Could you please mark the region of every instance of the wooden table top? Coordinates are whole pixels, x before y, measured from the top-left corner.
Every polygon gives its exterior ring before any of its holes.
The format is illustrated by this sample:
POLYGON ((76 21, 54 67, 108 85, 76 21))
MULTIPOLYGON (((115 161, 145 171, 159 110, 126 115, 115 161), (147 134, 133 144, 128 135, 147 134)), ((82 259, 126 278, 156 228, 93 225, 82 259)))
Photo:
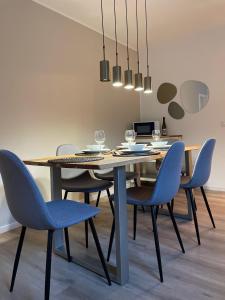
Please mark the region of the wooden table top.
MULTIPOLYGON (((75 155, 70 155, 52 156, 39 158, 28 160, 24 160, 25 165, 41 166, 52 167, 53 165, 57 167, 64 168, 70 168, 91 169, 100 170, 112 168, 122 166, 144 162, 150 162, 154 160, 163 158, 165 155, 167 151, 161 151, 160 154, 148 156, 139 156, 125 157, 127 156, 122 157, 114 156, 111 154, 105 154, 103 160, 94 161, 90 162, 74 163, 50 163, 47 161, 51 159, 75 157, 75 155)), ((197 150, 201 147, 198 145, 195 145, 191 146, 186 146, 184 151, 188 151, 197 150)), ((77 158, 80 155, 76 155, 77 158)))

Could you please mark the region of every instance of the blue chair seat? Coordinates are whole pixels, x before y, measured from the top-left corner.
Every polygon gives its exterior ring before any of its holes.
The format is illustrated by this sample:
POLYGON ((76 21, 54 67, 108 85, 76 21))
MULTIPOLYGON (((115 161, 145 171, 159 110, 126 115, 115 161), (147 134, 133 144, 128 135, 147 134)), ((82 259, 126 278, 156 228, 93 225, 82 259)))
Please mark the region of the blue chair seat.
POLYGON ((48 202, 45 204, 47 205, 48 211, 55 225, 55 229, 60 229, 72 226, 72 225, 77 224, 88 219, 93 217, 99 213, 100 209, 95 207, 91 207, 90 205, 85 204, 69 200, 58 200, 54 201, 48 202))
POLYGON ((62 189, 63 189, 70 192, 81 192, 88 193, 97 192, 108 189, 112 186, 112 183, 108 181, 95 179, 91 177, 88 171, 87 171, 82 174, 76 177, 69 179, 61 179, 62 189))

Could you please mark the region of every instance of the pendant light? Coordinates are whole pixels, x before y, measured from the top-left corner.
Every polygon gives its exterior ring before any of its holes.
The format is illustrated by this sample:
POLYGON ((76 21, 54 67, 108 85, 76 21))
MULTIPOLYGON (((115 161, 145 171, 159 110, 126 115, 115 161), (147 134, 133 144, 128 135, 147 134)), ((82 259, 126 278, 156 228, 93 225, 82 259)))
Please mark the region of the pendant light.
POLYGON ((113 84, 111 84, 115 87, 121 87, 123 84, 121 78, 121 66, 118 65, 118 50, 117 33, 117 28, 116 11, 116 0, 114 0, 114 17, 115 29, 115 33, 116 51, 116 64, 117 65, 113 66, 113 84))
POLYGON ((138 7, 137 0, 136 1, 136 21, 137 37, 137 61, 138 71, 135 75, 135 91, 141 91, 143 90, 142 73, 140 73, 139 66, 139 37, 138 32, 139 34, 138 29, 138 7))
POLYGON ((106 82, 110 81, 110 77, 109 72, 110 68, 109 65, 109 61, 105 59, 105 41, 104 26, 103 9, 103 5, 102 1, 104 0, 101 0, 101 9, 102 23, 102 27, 103 45, 103 59, 104 60, 100 61, 100 81, 105 82, 106 82))
POLYGON ((145 12, 146 34, 146 48, 147 60, 146 58, 147 64, 147 75, 144 79, 144 92, 145 94, 149 94, 152 93, 151 81, 151 77, 149 75, 149 53, 148 36, 148 28, 147 7, 147 3, 146 3, 147 1, 145 0, 145 12))
POLYGON ((127 39, 127 70, 125 70, 124 75, 124 79, 125 83, 124 88, 127 89, 132 89, 134 88, 133 83, 133 77, 132 70, 130 70, 129 53, 129 43, 128 26, 128 15, 127 0, 125 0, 126 17, 126 23, 127 39))

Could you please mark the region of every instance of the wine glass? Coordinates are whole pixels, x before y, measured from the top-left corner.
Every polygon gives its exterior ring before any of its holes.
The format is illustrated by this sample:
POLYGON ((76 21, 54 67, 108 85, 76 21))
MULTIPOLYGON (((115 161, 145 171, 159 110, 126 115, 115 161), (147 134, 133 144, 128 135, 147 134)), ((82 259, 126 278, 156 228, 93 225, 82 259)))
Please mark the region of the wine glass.
POLYGON ((96 130, 95 133, 95 141, 99 146, 100 153, 101 155, 101 151, 103 147, 105 140, 106 139, 104 130, 96 130))
POLYGON ((154 141, 159 141, 161 136, 160 130, 158 129, 154 130, 152 132, 152 137, 154 141))
POLYGON ((126 142, 128 142, 129 147, 132 142, 136 142, 135 141, 136 134, 134 130, 126 130, 125 133, 125 138, 126 142))

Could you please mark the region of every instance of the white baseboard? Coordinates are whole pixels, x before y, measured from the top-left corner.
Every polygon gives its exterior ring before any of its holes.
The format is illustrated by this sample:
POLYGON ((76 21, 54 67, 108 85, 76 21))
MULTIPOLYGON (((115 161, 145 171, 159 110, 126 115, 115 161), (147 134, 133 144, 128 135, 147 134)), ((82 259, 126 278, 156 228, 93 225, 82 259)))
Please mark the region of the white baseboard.
POLYGON ((225 187, 221 187, 207 186, 206 184, 205 189, 211 191, 225 192, 225 187))
POLYGON ((1 226, 0 227, 0 234, 1 234, 14 229, 20 226, 22 226, 17 222, 13 222, 13 223, 1 226))

